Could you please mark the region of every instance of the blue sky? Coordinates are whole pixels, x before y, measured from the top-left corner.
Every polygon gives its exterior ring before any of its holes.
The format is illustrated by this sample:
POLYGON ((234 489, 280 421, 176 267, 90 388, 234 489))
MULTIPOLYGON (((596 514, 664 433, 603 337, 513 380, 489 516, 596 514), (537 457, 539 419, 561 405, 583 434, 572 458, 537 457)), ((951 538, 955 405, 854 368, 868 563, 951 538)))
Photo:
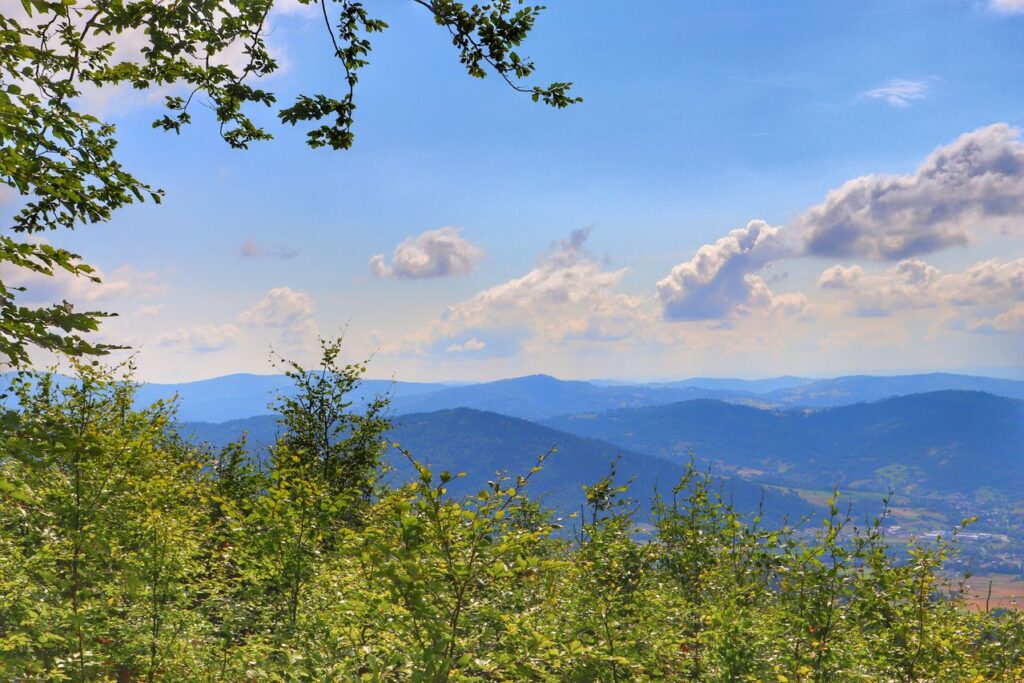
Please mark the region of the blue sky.
MULTIPOLYGON (((645 2, 563 0, 549 5, 524 51, 538 61, 540 80, 573 80, 585 102, 564 111, 546 110, 493 80, 466 78, 442 31, 411 1, 383 0, 369 5, 392 24, 376 45, 357 91, 356 145, 348 153, 306 149, 300 131, 271 125, 277 139, 244 152, 227 149, 203 115, 178 138, 149 128, 158 108, 144 94, 100 93, 89 104, 118 125, 125 166, 168 193, 164 204, 132 207, 106 225, 51 237, 101 267, 108 283, 94 292, 75 282, 66 286, 121 316, 104 327, 104 337, 136 346, 142 379, 186 380, 239 371, 268 372, 267 349, 307 360, 316 334, 333 334, 345 325, 352 358, 374 354, 372 374, 408 380, 475 380, 544 371, 561 377, 674 378, 695 375, 759 376, 1001 368, 1010 374, 1024 366, 1024 148, 1016 128, 1024 126, 1024 2, 971 0, 860 2, 645 2), (938 167, 950 177, 916 173, 940 147, 938 167)), ((300 90, 337 88, 338 74, 315 16, 276 12, 270 42, 286 67, 266 83, 286 100, 300 90)))

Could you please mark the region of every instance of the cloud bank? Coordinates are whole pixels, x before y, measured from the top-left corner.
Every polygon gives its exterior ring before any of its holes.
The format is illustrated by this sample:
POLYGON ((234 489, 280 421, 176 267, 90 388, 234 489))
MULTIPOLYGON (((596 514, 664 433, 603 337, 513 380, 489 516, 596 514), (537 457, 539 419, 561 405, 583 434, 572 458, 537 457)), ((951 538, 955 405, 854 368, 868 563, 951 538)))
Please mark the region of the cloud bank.
POLYGON ((993 305, 1003 306, 1024 300, 1024 258, 1008 261, 988 260, 977 263, 960 272, 946 273, 919 259, 913 258, 901 261, 881 273, 867 273, 859 266, 834 265, 823 272, 818 281, 819 288, 841 293, 847 311, 859 316, 887 316, 899 311, 944 306, 959 308, 993 305))
POLYGON ((158 346, 174 347, 179 350, 206 353, 223 350, 231 346, 243 336, 243 327, 250 331, 263 330, 271 333, 272 342, 288 354, 307 354, 316 349, 319 332, 315 319, 315 307, 308 293, 285 287, 278 287, 270 290, 255 304, 235 315, 232 322, 221 324, 203 324, 187 328, 180 328, 159 336, 156 341, 158 346))
POLYGON ((968 329, 975 332, 995 334, 1002 333, 1024 333, 1024 303, 1018 303, 1010 309, 993 317, 977 319, 968 323, 968 329))
POLYGON ((914 173, 907 175, 868 175, 847 182, 785 226, 775 228, 758 219, 699 249, 691 259, 679 264, 657 283, 657 296, 665 321, 724 320, 761 311, 801 315, 809 309, 806 299, 799 293, 775 295, 759 273, 781 259, 817 257, 898 263, 883 273, 869 274, 858 264, 836 264, 822 273, 817 286, 823 290, 845 290, 856 295, 856 302, 846 308, 858 315, 886 315, 903 307, 943 304, 961 306, 1016 298, 1007 290, 1017 286, 1019 263, 986 261, 958 274, 943 274, 917 258, 926 254, 971 243, 987 232, 1024 233, 1024 145, 1020 131, 1005 124, 997 124, 968 133, 931 153, 914 173))
POLYGON ((97 283, 85 276, 76 276, 61 268, 54 269, 53 275, 47 275, 4 263, 0 265, 0 280, 8 287, 22 287, 26 290, 17 296, 19 303, 32 306, 47 305, 67 300, 74 304, 82 305, 105 304, 132 299, 146 299, 163 293, 166 288, 158 273, 151 271, 142 271, 130 266, 121 266, 107 274, 101 269, 95 269, 93 275, 101 280, 97 283))
POLYGON ((440 320, 408 336, 401 344, 384 349, 393 352, 413 351, 421 354, 473 352, 477 354, 511 355, 527 344, 542 348, 552 343, 570 340, 594 340, 625 337, 631 331, 643 305, 643 298, 628 296, 616 291, 627 270, 610 270, 584 249, 590 230, 578 230, 552 245, 525 274, 481 291, 468 299, 447 307, 440 320))
POLYGON ((237 326, 230 324, 224 325, 202 325, 191 328, 181 328, 160 336, 156 340, 156 345, 164 347, 174 347, 180 350, 197 353, 211 353, 225 349, 233 345, 238 338, 239 330, 237 326))

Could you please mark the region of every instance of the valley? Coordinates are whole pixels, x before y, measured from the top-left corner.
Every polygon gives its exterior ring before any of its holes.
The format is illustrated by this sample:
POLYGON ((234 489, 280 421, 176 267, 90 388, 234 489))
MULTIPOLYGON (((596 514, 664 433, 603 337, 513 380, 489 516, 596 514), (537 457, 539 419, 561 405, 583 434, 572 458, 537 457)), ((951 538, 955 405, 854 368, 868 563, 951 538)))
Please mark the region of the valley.
MULTIPOLYGON (((966 518, 978 518, 959 535, 963 555, 950 563, 956 569, 1017 577, 1024 571, 1024 401, 1024 382, 938 374, 921 376, 811 380, 794 378, 757 382, 703 379, 669 385, 606 385, 536 376, 468 386, 425 385, 368 381, 356 393, 357 402, 382 391, 390 391, 393 427, 386 437, 438 471, 466 472, 450 486, 452 496, 472 493, 500 472, 512 477, 529 471, 538 456, 554 449, 531 487, 532 493, 567 520, 584 502, 583 485, 597 482, 615 460, 619 483, 628 482, 639 522, 648 519, 652 494, 669 492, 690 458, 720 478, 724 498, 748 515, 761 508, 772 523, 819 517, 834 489, 841 491, 841 508, 860 522, 880 514, 888 496, 887 535, 897 549, 915 538, 947 537, 966 518), (819 405, 788 406, 801 397, 819 405), (864 397, 875 400, 840 403, 864 397)), ((259 381, 267 404, 275 389, 271 379, 230 379, 225 401, 218 401, 217 382, 177 388, 183 417, 225 414, 254 407, 255 392, 239 391, 239 385, 259 381)), ((245 433, 251 444, 264 449, 276 439, 278 427, 273 416, 255 415, 233 420, 185 421, 185 434, 220 448, 245 433)), ((413 467, 393 448, 387 456, 394 482, 413 478, 413 467)), ((142 394, 148 399, 166 388, 150 386, 142 394)))

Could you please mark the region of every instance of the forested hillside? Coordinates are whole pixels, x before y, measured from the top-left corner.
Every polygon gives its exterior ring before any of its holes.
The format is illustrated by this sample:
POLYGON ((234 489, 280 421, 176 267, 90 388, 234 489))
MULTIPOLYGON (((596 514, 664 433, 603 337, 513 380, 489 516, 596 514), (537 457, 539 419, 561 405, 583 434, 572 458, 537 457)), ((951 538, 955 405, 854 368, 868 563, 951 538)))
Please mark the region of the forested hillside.
POLYGON ((966 495, 987 491, 1018 498, 1024 487, 1024 403, 979 392, 945 391, 894 398, 876 402, 814 411, 758 409, 716 401, 694 401, 662 406, 556 418, 544 422, 555 428, 683 462, 694 452, 701 458, 767 482, 818 489, 832 487, 876 491, 891 487, 899 492, 919 495, 960 493, 966 495))
MULTIPOLYGON (((533 498, 562 516, 578 512, 585 501, 583 485, 605 477, 614 463, 619 484, 630 482, 631 495, 638 498, 637 517, 644 521, 650 517, 649 500, 656 490, 669 491, 685 470, 685 464, 634 452, 595 439, 584 438, 515 418, 471 409, 458 409, 398 416, 384 437, 412 453, 434 469, 465 473, 465 477, 449 484, 452 495, 465 495, 476 491, 501 472, 515 474, 530 470, 538 456, 552 451, 543 470, 536 475, 530 487, 533 498)), ((821 509, 801 499, 736 477, 716 479, 724 496, 744 513, 754 513, 763 502, 766 516, 777 522, 785 515, 795 519, 821 509)), ((224 447, 246 433, 251 448, 265 453, 278 437, 280 428, 277 415, 271 415, 222 423, 186 423, 181 432, 194 441, 224 447)), ((394 483, 415 480, 416 470, 395 448, 385 450, 384 460, 396 470, 388 476, 394 483)))

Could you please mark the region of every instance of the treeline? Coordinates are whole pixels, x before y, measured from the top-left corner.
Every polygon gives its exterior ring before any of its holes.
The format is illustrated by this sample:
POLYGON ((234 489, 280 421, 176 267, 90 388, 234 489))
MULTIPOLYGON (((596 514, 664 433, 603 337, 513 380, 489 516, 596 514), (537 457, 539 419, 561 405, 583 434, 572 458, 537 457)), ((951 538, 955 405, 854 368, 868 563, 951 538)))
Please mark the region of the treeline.
POLYGON ((771 530, 731 509, 708 476, 691 468, 674 489, 653 502, 653 529, 639 537, 626 486, 610 476, 586 488, 588 508, 577 518, 557 520, 528 498, 530 471, 496 478, 473 497, 452 500, 445 488, 457 475, 416 464, 417 480, 390 488, 381 482, 387 398, 356 413, 347 399, 366 367, 340 363, 338 343, 326 343, 321 368, 287 367, 299 391, 277 403, 281 431, 267 461, 257 461, 243 440, 218 451, 192 443, 176 429, 173 403, 133 409, 134 384, 95 364, 74 364, 77 380, 59 385, 48 373, 20 375, 11 382, 0 438, 0 675, 4 681, 616 681, 649 680, 736 681, 1024 681, 1024 620, 1018 611, 988 612, 967 608, 962 581, 949 580, 942 567, 956 546, 942 543, 912 547, 909 562, 896 562, 887 551, 880 519, 858 527, 834 502, 828 517, 771 530), (797 526, 817 524, 813 535, 797 526))

